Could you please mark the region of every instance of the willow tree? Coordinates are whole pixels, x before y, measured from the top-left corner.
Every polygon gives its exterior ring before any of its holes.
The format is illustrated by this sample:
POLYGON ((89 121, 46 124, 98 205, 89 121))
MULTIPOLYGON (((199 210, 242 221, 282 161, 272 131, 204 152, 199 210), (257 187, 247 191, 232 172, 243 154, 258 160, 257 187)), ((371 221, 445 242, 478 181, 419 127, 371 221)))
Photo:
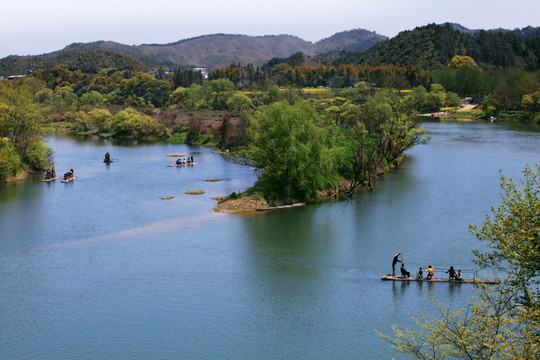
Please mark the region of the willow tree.
POLYGON ((514 181, 501 175, 502 203, 491 210, 491 217, 488 215, 481 226, 471 226, 471 232, 480 240, 486 242, 490 251, 483 252, 475 251, 476 262, 483 267, 488 267, 504 272, 506 276, 499 285, 492 287, 480 286, 475 298, 470 300, 468 306, 453 312, 445 305, 440 305, 440 318, 424 316, 416 320, 418 330, 401 330, 394 325, 394 339, 378 333, 391 343, 395 352, 409 355, 413 359, 540 359, 540 164, 533 170, 528 164, 524 170, 520 188, 514 181))
POLYGON ((411 103, 401 97, 395 90, 381 90, 362 105, 349 106, 346 112, 348 118, 347 122, 352 128, 352 139, 353 177, 348 193, 353 194, 358 186, 362 185, 371 188, 375 179, 384 173, 388 168, 397 164, 405 151, 419 144, 424 143, 430 138, 425 133, 425 129, 419 127, 416 113, 412 110, 411 103), (354 111, 349 110, 354 107, 354 111))
POLYGON ((251 144, 249 149, 250 157, 261 171, 261 175, 257 187, 262 190, 269 201, 273 203, 283 202, 288 203, 299 200, 304 201, 312 201, 318 199, 318 191, 324 187, 325 181, 321 174, 321 159, 322 149, 321 145, 324 141, 323 132, 317 125, 319 121, 318 115, 311 105, 305 102, 298 102, 292 106, 284 102, 280 102, 273 104, 261 114, 252 120, 249 131, 251 144))

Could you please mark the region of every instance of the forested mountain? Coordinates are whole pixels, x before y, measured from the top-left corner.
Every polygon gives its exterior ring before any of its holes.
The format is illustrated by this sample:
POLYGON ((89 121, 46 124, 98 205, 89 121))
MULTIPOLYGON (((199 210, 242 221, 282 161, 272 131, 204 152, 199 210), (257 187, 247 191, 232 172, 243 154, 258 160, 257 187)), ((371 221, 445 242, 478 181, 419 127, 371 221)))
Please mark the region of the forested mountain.
MULTIPOLYGON (((454 55, 462 55, 471 56, 480 66, 518 67, 530 70, 540 69, 540 28, 529 27, 512 31, 503 29, 466 31, 456 29, 455 24, 447 24, 441 25, 432 24, 400 33, 395 37, 381 44, 371 51, 364 54, 356 54, 356 63, 366 63, 371 65, 386 64, 417 66, 428 69, 435 69, 445 67, 454 55)), ((352 60, 351 54, 347 53, 347 62, 352 60)))
POLYGON ((194 65, 212 68, 228 66, 233 63, 252 64, 256 66, 260 66, 269 60, 276 57, 286 57, 299 52, 312 56, 326 51, 345 50, 358 51, 365 50, 377 43, 385 40, 385 37, 366 30, 358 29, 339 33, 313 44, 297 37, 288 35, 268 36, 255 36, 216 34, 192 38, 168 44, 145 44, 137 46, 129 46, 117 43, 103 41, 85 44, 79 43, 70 45, 65 49, 77 49, 81 50, 98 49, 108 49, 128 54, 139 59, 159 64, 178 66, 189 66, 194 65))
POLYGON ((67 51, 58 52, 53 55, 45 56, 10 56, 0 59, 0 75, 24 74, 29 70, 50 70, 59 64, 64 64, 71 70, 78 70, 88 73, 97 72, 101 69, 108 68, 137 71, 148 71, 151 66, 131 56, 121 53, 108 50, 92 50, 88 51, 74 50, 65 50, 67 51))
POLYGON ((328 52, 341 51, 343 50, 348 51, 364 51, 369 49, 375 45, 387 39, 387 38, 373 32, 361 29, 355 29, 353 30, 337 33, 330 37, 322 40, 316 43, 316 55, 328 52))
POLYGON ((111 41, 100 41, 88 43, 74 43, 59 51, 41 56, 19 57, 9 57, 0 62, 0 71, 5 74, 22 73, 29 69, 35 69, 44 64, 49 64, 67 55, 61 55, 68 51, 75 50, 79 51, 106 50, 126 54, 143 61, 157 65, 164 65, 174 67, 205 66, 209 68, 224 67, 233 63, 250 64, 260 66, 271 59, 276 57, 283 58, 299 52, 312 56, 322 52, 346 49, 352 51, 366 50, 378 42, 384 41, 387 37, 365 30, 357 29, 340 33, 320 41, 315 44, 290 35, 267 36, 255 36, 216 34, 197 37, 166 44, 146 44, 135 46, 126 45, 111 41), (18 62, 21 66, 13 66, 18 62))
POLYGON ((110 67, 133 70, 142 70, 163 65, 173 68, 194 66, 204 66, 210 69, 226 67, 232 64, 252 65, 258 67, 284 59, 292 66, 299 61, 303 64, 365 64, 376 66, 381 64, 415 66, 425 69, 443 69, 454 55, 466 55, 472 57, 480 66, 517 67, 529 70, 540 70, 540 27, 527 27, 522 29, 470 30, 458 24, 447 23, 442 25, 431 24, 400 33, 391 39, 366 30, 358 29, 341 32, 315 43, 308 42, 291 35, 257 36, 214 34, 187 39, 167 44, 147 44, 130 46, 110 41, 100 41, 89 43, 74 43, 60 51, 38 56, 10 56, 0 60, 0 75, 22 74, 28 70, 49 69, 60 63, 66 64, 71 69, 78 69, 84 72, 95 72, 102 68, 110 67))

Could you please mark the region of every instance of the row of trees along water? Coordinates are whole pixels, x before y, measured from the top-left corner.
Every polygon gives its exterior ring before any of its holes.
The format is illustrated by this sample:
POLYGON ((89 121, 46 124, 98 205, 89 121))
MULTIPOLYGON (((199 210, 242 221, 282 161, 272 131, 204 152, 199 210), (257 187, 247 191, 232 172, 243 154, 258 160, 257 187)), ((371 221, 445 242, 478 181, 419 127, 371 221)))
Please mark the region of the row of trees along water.
MULTIPOLYGON (((106 69, 94 74, 72 71, 65 66, 57 66, 51 71, 37 71, 34 76, 1 85, 0 103, 6 110, 0 115, 3 159, 2 180, 13 175, 26 165, 38 169, 48 166, 47 151, 39 137, 39 130, 44 127, 66 127, 77 133, 128 138, 133 137, 146 137, 176 142, 205 143, 226 148, 236 147, 262 171, 257 190, 273 202, 315 201, 322 190, 336 192, 338 188, 351 195, 360 187, 372 187, 375 179, 397 164, 405 150, 426 140, 421 129, 417 127, 416 112, 456 109, 467 90, 448 91, 443 84, 451 88, 465 79, 475 79, 471 86, 489 80, 495 85, 490 93, 476 96, 485 100, 484 107, 476 112, 479 116, 502 115, 501 110, 519 108, 523 119, 537 122, 539 74, 516 69, 494 70, 489 77, 469 57, 455 56, 447 68, 437 73, 413 68, 390 66, 325 66, 311 67, 277 64, 256 82, 247 85, 246 76, 261 70, 237 65, 212 71, 208 80, 199 75, 187 75, 190 70, 179 70, 169 75, 171 79, 160 79, 144 73, 106 69), (319 69, 321 74, 348 75, 353 86, 342 88, 306 88, 277 86, 285 69, 299 73, 319 69), (398 83, 406 77, 407 81, 399 90, 380 86, 398 83), (217 119, 220 126, 207 126, 205 115, 217 119), (178 86, 181 74, 192 83, 178 86), (312 139, 325 139, 319 143, 312 139)), ((158 77, 167 77, 163 71, 158 77)))
MULTIPOLYGON (((371 187, 375 179, 397 163, 405 150, 425 140, 423 129, 417 128, 417 117, 412 108, 412 97, 391 89, 374 90, 365 83, 341 93, 330 92, 305 99, 296 90, 281 91, 277 88, 263 95, 268 98, 256 107, 248 96, 235 91, 228 97, 227 103, 241 97, 249 106, 242 107, 242 117, 236 122, 225 121, 216 133, 225 145, 233 137, 245 157, 253 160, 255 165, 263 171, 255 191, 274 203, 318 200, 320 191, 329 190, 337 191, 343 179, 348 181, 343 191, 351 195, 361 186, 371 187)), ((144 113, 144 109, 116 107, 87 101, 91 93, 86 93, 78 97, 70 86, 63 84, 52 90, 35 76, 12 83, 3 84, 0 93, 0 102, 5 110, 1 117, 2 152, 11 155, 2 157, 4 164, 2 168, 4 178, 14 174, 24 163, 38 169, 49 165, 46 160, 46 150, 38 132, 47 122, 60 119, 77 131, 90 129, 92 133, 123 137, 147 135, 174 139, 175 128, 170 131, 154 117, 144 113), (28 162, 30 143, 42 144, 42 156, 36 161, 28 162)), ((215 102, 226 101, 221 98, 231 90, 229 80, 219 79, 209 82, 207 88, 211 90, 211 100, 215 102)), ((142 78, 150 81, 159 81, 142 74, 138 74, 119 85, 123 87, 142 78)))

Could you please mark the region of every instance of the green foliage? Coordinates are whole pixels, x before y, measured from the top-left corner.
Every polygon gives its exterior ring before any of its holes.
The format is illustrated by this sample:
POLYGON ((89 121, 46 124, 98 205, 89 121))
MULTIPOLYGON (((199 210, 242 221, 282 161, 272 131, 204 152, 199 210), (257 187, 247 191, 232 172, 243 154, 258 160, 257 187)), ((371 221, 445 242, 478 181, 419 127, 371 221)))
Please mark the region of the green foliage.
POLYGON ((38 135, 39 127, 42 117, 39 107, 34 102, 34 96, 28 88, 23 86, 4 88, 0 89, 0 138, 7 137, 15 147, 20 156, 24 159, 28 148, 38 135))
POLYGON ((67 50, 52 56, 10 56, 0 60, 0 75, 24 74, 30 69, 36 70, 39 69, 48 71, 63 63, 67 69, 74 70, 78 69, 86 73, 97 73, 100 69, 115 68, 124 70, 141 71, 148 71, 148 65, 128 55, 108 50, 92 50, 88 51, 74 50, 67 50))
POLYGON ((22 163, 20 157, 17 153, 15 147, 12 142, 4 138, 5 139, 0 138, 0 182, 4 182, 7 177, 16 175, 17 171, 20 170, 22 163))
POLYGON ((187 97, 187 89, 183 87, 177 87, 171 94, 168 101, 169 105, 175 106, 179 108, 183 108, 184 106, 185 101, 187 97))
POLYGON ((69 86, 64 86, 60 87, 57 87, 54 91, 52 100, 57 112, 64 113, 68 111, 72 111, 77 107, 78 101, 77 95, 73 92, 73 88, 69 86))
POLYGON ((227 101, 226 103, 228 110, 235 114, 238 114, 244 112, 249 109, 253 109, 253 104, 251 100, 248 96, 238 93, 236 93, 230 97, 227 101))
POLYGON ((102 105, 104 101, 104 96, 98 92, 94 90, 84 94, 80 97, 79 102, 81 105, 92 106, 102 105))
POLYGON ((283 102, 273 104, 259 116, 252 120, 250 131, 251 146, 249 150, 250 156, 255 162, 256 166, 262 169, 263 173, 259 181, 259 186, 269 202, 278 199, 293 202, 297 200, 308 201, 314 201, 318 199, 318 191, 324 187, 325 181, 320 173, 321 163, 321 144, 323 140, 323 131, 317 127, 319 120, 313 108, 305 102, 299 102, 292 106, 283 102))
POLYGON ((520 181, 521 189, 513 180, 500 175, 502 202, 498 207, 491 208, 492 217, 486 217, 481 227, 477 226, 471 226, 471 232, 480 240, 486 243, 491 251, 487 252, 473 251, 477 258, 476 263, 483 267, 489 267, 499 270, 508 272, 510 281, 518 287, 528 292, 528 296, 536 298, 536 306, 540 306, 540 295, 538 291, 540 282, 540 164, 536 164, 536 170, 527 165, 523 172, 523 177, 520 181))
POLYGON ((128 104, 132 106, 139 106, 142 100, 142 105, 157 107, 161 107, 166 104, 172 91, 172 86, 169 81, 155 79, 150 74, 139 73, 135 76, 121 81, 114 96, 113 101, 118 104, 128 104))
POLYGON ((29 143, 24 154, 23 161, 30 166, 35 169, 44 169, 50 166, 50 163, 49 159, 51 155, 51 151, 45 144, 44 140, 37 137, 32 139, 29 143))
POLYGON ((191 109, 195 109, 197 108, 202 109, 207 108, 207 104, 205 99, 206 97, 203 87, 201 85, 193 84, 188 88, 186 89, 186 93, 184 103, 186 108, 191 109))
POLYGON ((451 60, 447 66, 451 69, 457 70, 464 67, 469 68, 479 68, 474 59, 469 56, 455 55, 451 60))
POLYGON ((493 289, 483 286, 477 291, 476 302, 469 302, 466 307, 453 312, 450 307, 439 304, 440 319, 424 315, 419 319, 415 319, 418 330, 400 330, 397 326, 393 326, 395 338, 390 338, 377 331, 379 335, 391 343, 395 353, 407 354, 412 359, 432 360, 455 359, 513 360, 532 359, 538 359, 540 355, 540 340, 537 332, 540 312, 536 309, 521 306, 515 307, 510 306, 514 292, 510 288, 500 287, 493 289))
MULTIPOLYGON (((540 65, 539 61, 540 47, 538 40, 540 35, 525 36, 517 30, 508 32, 503 30, 499 31, 480 31, 470 34, 452 28, 451 23, 442 25, 432 24, 416 28, 411 31, 403 31, 396 36, 370 51, 356 56, 356 62, 364 62, 372 65, 383 64, 406 65, 410 66, 415 65, 427 69, 442 69, 450 62, 455 55, 461 56, 460 60, 472 59, 483 67, 490 65, 497 67, 512 67, 519 66, 531 70, 537 70, 540 65)), ((348 59, 351 63, 355 59, 348 59)))
POLYGON ((166 136, 167 132, 166 128, 161 124, 157 123, 152 117, 139 113, 134 109, 128 108, 117 113, 112 117, 111 131, 114 136, 125 138, 142 137, 154 136, 161 138, 166 136))
POLYGON ((211 104, 211 108, 215 110, 223 110, 227 109, 229 100, 233 94, 236 90, 235 86, 230 80, 226 79, 219 79, 210 81, 209 86, 209 93, 210 97, 209 102, 211 104))
POLYGON ((112 114, 106 109, 92 109, 88 114, 91 120, 92 126, 100 133, 105 133, 109 132, 112 124, 112 114))

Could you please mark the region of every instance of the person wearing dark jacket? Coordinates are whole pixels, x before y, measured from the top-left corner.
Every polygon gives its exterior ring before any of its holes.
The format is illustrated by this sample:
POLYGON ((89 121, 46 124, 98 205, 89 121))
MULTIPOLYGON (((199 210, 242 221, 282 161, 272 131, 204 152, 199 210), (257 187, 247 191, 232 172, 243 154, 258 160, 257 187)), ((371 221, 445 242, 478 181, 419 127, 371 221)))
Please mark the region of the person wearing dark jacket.
POLYGON ((455 280, 456 278, 456 273, 453 267, 454 266, 450 266, 449 270, 448 270, 444 273, 448 273, 449 275, 449 280, 455 280))
POLYGON ((396 254, 393 259, 392 264, 392 275, 395 276, 395 266, 397 262, 403 262, 398 259, 401 254, 401 252, 400 252, 396 254))
POLYGON ((408 278, 410 277, 410 272, 405 268, 405 264, 403 263, 402 262, 401 269, 401 275, 408 278))

